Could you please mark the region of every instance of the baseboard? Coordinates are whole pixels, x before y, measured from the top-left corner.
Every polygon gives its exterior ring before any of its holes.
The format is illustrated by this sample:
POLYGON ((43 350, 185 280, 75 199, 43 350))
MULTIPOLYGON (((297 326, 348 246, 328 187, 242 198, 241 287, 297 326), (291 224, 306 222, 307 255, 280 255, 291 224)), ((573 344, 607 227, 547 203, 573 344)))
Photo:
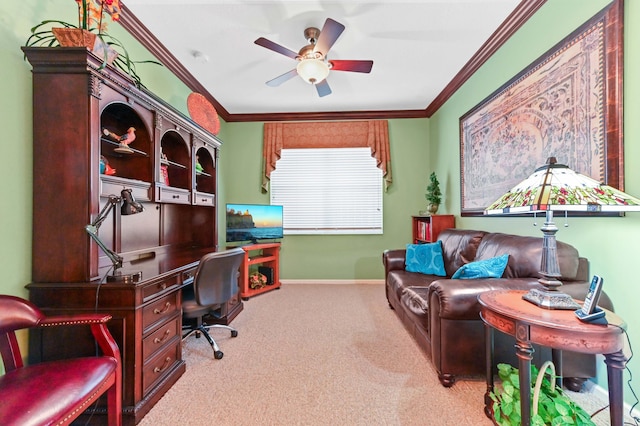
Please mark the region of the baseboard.
POLYGON ((367 284, 384 285, 384 279, 374 279, 352 280, 334 280, 302 279, 288 279, 286 280, 280 280, 281 284, 336 284, 340 285, 367 284))
MULTIPOLYGON (((584 385, 585 391, 593 393, 597 397, 604 401, 608 401, 609 395, 608 390, 590 380, 587 380, 584 385)), ((625 416, 631 415, 634 418, 640 418, 640 412, 637 407, 631 411, 631 405, 625 402, 623 412, 625 416)))

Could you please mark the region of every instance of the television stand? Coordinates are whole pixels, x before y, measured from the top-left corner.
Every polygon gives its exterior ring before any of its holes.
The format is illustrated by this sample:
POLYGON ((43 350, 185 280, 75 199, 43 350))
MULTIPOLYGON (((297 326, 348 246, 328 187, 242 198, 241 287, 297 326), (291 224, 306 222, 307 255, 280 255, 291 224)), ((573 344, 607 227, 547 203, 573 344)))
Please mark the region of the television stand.
POLYGON ((281 284, 279 278, 279 259, 280 243, 261 243, 245 245, 240 247, 246 252, 240 269, 240 297, 245 301, 252 297, 265 292, 280 288, 281 284), (268 268, 270 274, 263 274, 272 279, 270 283, 269 280, 266 286, 257 288, 251 288, 249 278, 252 273, 257 272, 259 267, 264 268, 268 268))

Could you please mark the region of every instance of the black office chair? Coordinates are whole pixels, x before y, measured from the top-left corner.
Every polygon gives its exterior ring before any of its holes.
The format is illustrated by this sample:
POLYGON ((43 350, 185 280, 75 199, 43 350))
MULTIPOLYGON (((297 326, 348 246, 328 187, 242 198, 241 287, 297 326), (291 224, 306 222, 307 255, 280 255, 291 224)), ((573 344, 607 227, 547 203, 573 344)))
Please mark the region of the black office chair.
POLYGON ((239 290, 238 284, 239 268, 245 254, 244 250, 239 248, 207 254, 201 260, 193 281, 193 287, 183 290, 182 312, 183 316, 183 340, 195 332, 198 338, 201 332, 213 348, 215 359, 222 359, 223 353, 209 333, 210 328, 223 328, 231 331, 231 337, 237 337, 237 330, 227 325, 218 324, 206 325, 202 318, 207 315, 216 316, 223 304, 230 300, 239 290))

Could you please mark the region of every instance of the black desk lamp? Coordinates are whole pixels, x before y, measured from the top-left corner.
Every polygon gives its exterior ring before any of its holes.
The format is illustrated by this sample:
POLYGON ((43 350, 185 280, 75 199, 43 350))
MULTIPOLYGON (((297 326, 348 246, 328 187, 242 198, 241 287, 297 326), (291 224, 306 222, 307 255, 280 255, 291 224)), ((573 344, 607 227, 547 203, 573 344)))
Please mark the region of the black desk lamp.
POLYGON ((96 218, 92 223, 85 226, 85 230, 103 251, 111 261, 113 265, 113 274, 106 277, 108 282, 119 282, 126 283, 139 281, 141 273, 124 275, 117 270, 122 267, 123 262, 123 258, 105 245, 98 236, 98 231, 101 225, 111 212, 115 205, 122 201, 121 212, 122 215, 129 215, 136 214, 142 211, 143 207, 141 203, 135 201, 131 189, 122 189, 120 197, 114 195, 110 195, 107 202, 101 210, 96 218))

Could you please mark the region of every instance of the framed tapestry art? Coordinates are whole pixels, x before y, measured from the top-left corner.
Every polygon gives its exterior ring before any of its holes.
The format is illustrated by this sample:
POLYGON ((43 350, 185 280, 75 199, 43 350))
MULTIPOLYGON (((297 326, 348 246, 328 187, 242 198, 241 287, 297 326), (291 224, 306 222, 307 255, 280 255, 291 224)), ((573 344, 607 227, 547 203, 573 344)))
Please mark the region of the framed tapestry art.
POLYGON ((622 128, 622 0, 616 0, 604 10, 592 18, 466 114, 460 118, 461 192, 461 212, 463 216, 482 215, 485 208, 543 164, 552 156, 576 171, 619 189, 623 190, 622 128))

